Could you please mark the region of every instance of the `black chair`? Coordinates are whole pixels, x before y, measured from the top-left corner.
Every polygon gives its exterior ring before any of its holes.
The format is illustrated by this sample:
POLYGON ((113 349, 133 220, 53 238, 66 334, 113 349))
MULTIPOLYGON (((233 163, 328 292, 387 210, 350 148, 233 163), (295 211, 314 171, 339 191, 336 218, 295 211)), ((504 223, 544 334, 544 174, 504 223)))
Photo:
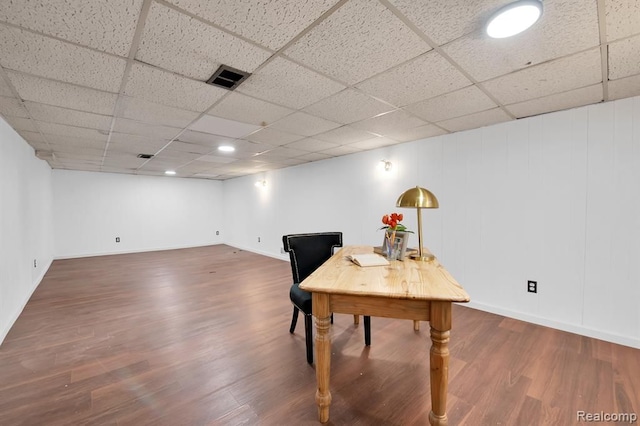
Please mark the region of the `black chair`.
MULTIPOLYGON (((325 232, 323 233, 316 233, 284 235, 282 239, 285 252, 289 253, 293 278, 293 283, 290 289, 290 299, 294 306, 292 320, 289 333, 294 333, 297 322, 299 310, 305 314, 305 332, 307 359, 308 364, 313 364, 312 298, 310 293, 299 288, 299 284, 321 265, 332 256, 334 247, 342 247, 342 232, 325 232)), ((370 316, 364 316, 365 344, 369 347, 371 342, 370 325, 370 316)), ((354 315, 354 321, 357 325, 358 317, 354 315)))

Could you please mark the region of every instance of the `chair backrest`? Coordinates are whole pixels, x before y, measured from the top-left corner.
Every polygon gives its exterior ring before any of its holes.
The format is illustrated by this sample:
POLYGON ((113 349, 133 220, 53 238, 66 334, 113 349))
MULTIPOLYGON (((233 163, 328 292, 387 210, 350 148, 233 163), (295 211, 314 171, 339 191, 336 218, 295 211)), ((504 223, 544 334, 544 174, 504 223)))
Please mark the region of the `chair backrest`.
POLYGON ((334 247, 342 247, 342 232, 324 232, 322 233, 294 234, 282 236, 283 242, 284 250, 289 253, 291 264, 293 279, 294 283, 300 283, 321 265, 332 256, 334 247))

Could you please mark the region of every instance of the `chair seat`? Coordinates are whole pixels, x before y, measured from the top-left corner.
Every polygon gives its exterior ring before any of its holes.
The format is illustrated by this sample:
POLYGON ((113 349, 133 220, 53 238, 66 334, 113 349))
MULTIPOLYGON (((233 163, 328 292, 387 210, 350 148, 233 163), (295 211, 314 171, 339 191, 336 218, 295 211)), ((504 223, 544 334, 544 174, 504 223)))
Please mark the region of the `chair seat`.
POLYGON ((300 289, 298 283, 294 283, 290 289, 290 298, 293 304, 296 306, 306 314, 312 314, 312 297, 311 293, 300 289))

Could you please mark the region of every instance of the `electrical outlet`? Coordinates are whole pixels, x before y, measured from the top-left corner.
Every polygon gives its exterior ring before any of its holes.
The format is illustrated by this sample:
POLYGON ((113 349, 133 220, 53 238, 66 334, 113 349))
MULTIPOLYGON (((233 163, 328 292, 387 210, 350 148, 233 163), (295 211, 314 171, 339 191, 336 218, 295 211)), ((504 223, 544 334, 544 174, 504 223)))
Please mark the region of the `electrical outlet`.
POLYGON ((117 242, 115 243, 119 243, 120 241, 120 237, 116 237, 115 241, 117 242))
POLYGON ((38 260, 34 259, 33 264, 34 268, 37 268, 37 261, 38 260))
POLYGON ((286 252, 284 248, 282 247, 280 247, 280 252, 281 254, 285 254, 286 252))
POLYGON ((537 293, 537 281, 532 281, 530 279, 527 283, 527 291, 531 293, 537 293))
POLYGON ((260 242, 261 242, 261 238, 259 237, 257 237, 257 241, 260 242))
POLYGON ((217 237, 220 233, 220 231, 216 231, 216 232, 217 237))

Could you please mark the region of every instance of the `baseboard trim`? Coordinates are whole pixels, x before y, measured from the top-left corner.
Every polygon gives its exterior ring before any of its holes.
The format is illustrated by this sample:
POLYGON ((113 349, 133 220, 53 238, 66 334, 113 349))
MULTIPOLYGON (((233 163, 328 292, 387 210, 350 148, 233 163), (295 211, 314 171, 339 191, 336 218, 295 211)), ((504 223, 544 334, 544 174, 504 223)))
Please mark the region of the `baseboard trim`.
POLYGON ((28 293, 18 309, 11 316, 8 323, 0 332, 0 346, 1 346, 9 332, 15 323, 33 294, 41 282, 48 271, 54 259, 50 259, 45 268, 43 268, 41 273, 32 284, 32 287, 28 293))
POLYGON ((531 323, 556 329, 572 333, 602 340, 634 348, 640 349, 640 339, 620 335, 600 330, 596 330, 576 324, 569 324, 540 317, 516 311, 476 302, 470 302, 462 305, 475 309, 496 314, 507 317, 531 323))

